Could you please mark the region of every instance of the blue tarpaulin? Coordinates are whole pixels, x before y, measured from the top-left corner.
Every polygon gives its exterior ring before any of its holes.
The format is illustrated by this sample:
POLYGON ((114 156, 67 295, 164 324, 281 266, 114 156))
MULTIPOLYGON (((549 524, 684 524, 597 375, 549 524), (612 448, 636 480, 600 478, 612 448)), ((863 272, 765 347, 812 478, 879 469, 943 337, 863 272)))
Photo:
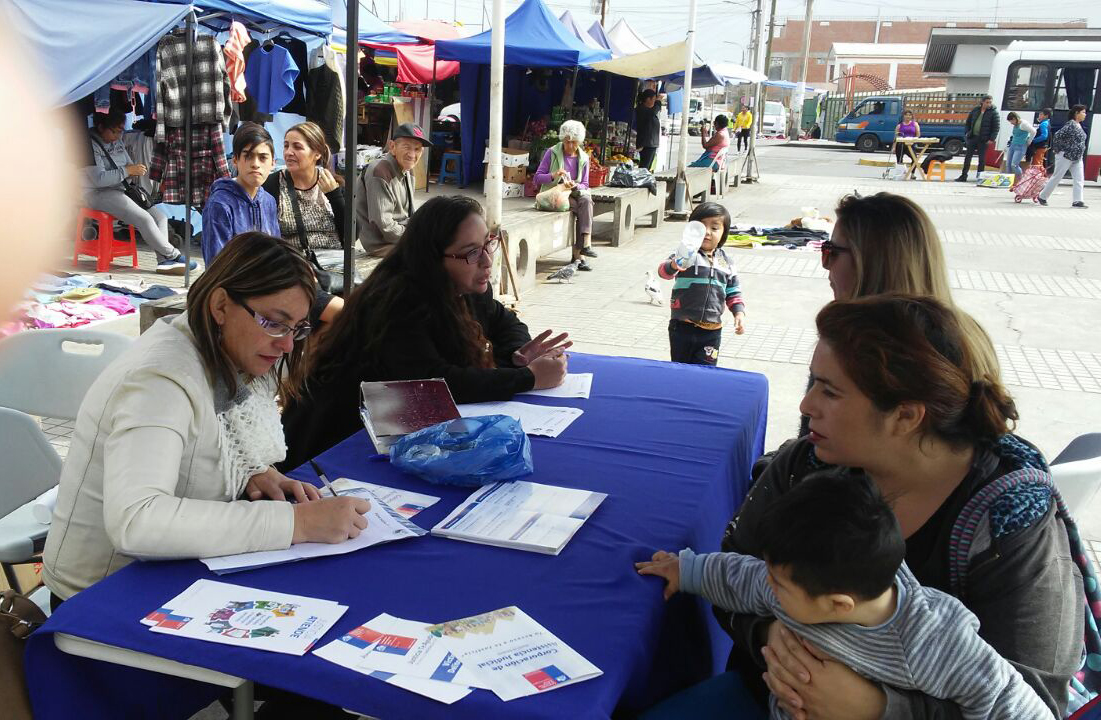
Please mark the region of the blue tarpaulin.
POLYGON ((10 11, 17 30, 27 41, 52 82, 41 91, 53 104, 62 105, 77 101, 109 82, 157 43, 162 36, 183 20, 190 8, 184 5, 166 5, 129 0, 10 0, 10 11), (102 31, 95 28, 109 28, 112 42, 103 42, 102 31))
MULTIPOLYGON (((571 34, 540 0, 526 0, 523 4, 505 20, 505 64, 532 67, 570 68, 609 59, 611 55, 609 51, 587 46, 571 34)), ((490 64, 491 46, 491 29, 472 37, 438 42, 436 46, 437 59, 452 60, 467 63, 490 64)))
MULTIPOLYGON (((206 12, 223 12, 228 14, 218 18, 212 26, 219 29, 228 26, 235 18, 248 20, 273 28, 285 28, 301 30, 314 35, 327 36, 332 32, 332 18, 329 4, 320 0, 146 0, 158 4, 180 4, 191 5, 206 12)), ((90 5, 99 6, 98 0, 90 5)))
MULTIPOLYGON (((502 125, 505 131, 521 130, 528 119, 534 120, 546 115, 562 98, 565 78, 564 74, 538 70, 531 72, 528 68, 572 68, 610 58, 610 51, 589 47, 573 36, 540 0, 526 0, 505 22, 505 50, 504 97, 502 125)), ((436 42, 436 57, 441 60, 456 60, 461 62, 460 81, 462 163, 466 181, 471 182, 484 177, 483 159, 489 123, 489 74, 491 30, 465 39, 436 42)))
MULTIPOLYGON (((400 31, 388 25, 374 15, 360 2, 358 10, 358 40, 362 43, 405 44, 417 44, 421 42, 420 38, 400 31)), ((339 43, 346 44, 347 6, 346 0, 332 0, 332 11, 331 16, 333 28, 333 41, 339 43)))

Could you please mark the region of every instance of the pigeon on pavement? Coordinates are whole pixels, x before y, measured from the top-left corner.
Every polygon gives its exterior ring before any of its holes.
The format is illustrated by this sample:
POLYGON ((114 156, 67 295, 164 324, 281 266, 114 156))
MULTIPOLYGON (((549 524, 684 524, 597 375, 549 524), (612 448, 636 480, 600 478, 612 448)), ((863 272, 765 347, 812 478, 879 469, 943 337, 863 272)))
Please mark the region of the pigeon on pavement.
POLYGON ((560 284, 563 282, 572 283, 572 279, 576 272, 578 267, 578 262, 573 262, 564 266, 547 276, 547 280, 557 280, 560 284))
POLYGON ((662 291, 656 279, 651 271, 647 271, 644 289, 651 303, 659 306, 663 305, 662 291))

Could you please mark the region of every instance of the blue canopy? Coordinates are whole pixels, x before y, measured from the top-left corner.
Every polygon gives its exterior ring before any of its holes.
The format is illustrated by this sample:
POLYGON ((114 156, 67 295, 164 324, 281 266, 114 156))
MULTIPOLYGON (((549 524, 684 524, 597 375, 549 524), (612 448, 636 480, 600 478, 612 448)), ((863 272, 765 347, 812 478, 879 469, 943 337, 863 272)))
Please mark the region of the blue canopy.
POLYGON ((191 8, 187 5, 151 3, 131 0, 10 0, 11 15, 17 29, 25 38, 53 82, 42 90, 53 104, 61 105, 74 102, 90 94, 110 81, 156 44, 162 36, 182 21, 191 8), (113 42, 97 42, 91 31, 96 28, 109 28, 113 42))
MULTIPOLYGON (((358 10, 358 39, 360 43, 403 44, 417 44, 421 42, 419 38, 400 31, 388 25, 374 15, 360 2, 358 10)), ((347 6, 346 0, 332 0, 332 12, 333 38, 335 42, 346 44, 347 6)))
POLYGON ((596 42, 600 46, 609 50, 614 58, 621 57, 627 53, 620 49, 610 37, 605 32, 602 26, 598 21, 595 21, 589 29, 588 33, 596 42))
MULTIPOLYGON (((570 68, 610 59, 610 51, 589 47, 571 34, 540 0, 524 0, 523 4, 505 20, 505 64, 532 67, 570 68)), ((464 63, 490 64, 492 30, 471 37, 437 42, 436 57, 441 60, 452 60, 464 63)))
MULTIPOLYGON (((158 4, 177 4, 191 5, 202 10, 213 12, 225 12, 229 15, 218 18, 214 26, 219 28, 227 27, 234 18, 246 19, 265 26, 295 29, 319 36, 328 36, 332 31, 332 18, 328 3, 320 0, 146 0, 158 4)), ((93 4, 97 6, 101 3, 97 0, 93 4)))

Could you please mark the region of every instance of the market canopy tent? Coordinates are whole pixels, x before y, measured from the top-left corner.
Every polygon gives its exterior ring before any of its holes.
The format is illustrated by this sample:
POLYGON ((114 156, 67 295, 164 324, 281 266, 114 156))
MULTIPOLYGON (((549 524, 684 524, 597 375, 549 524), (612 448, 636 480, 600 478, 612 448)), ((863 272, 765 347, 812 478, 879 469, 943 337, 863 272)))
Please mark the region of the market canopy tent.
POLYGON ((411 20, 394 23, 393 27, 397 30, 418 37, 419 45, 365 43, 373 47, 394 52, 397 63, 397 82, 427 84, 452 77, 460 71, 460 65, 456 61, 435 61, 435 41, 461 38, 460 30, 454 24, 436 20, 411 20))
POLYGON ((595 40, 599 46, 609 50, 612 54, 612 58, 617 58, 626 54, 605 32, 600 22, 594 21, 587 33, 595 40))
POLYGON ((607 49, 596 41, 590 34, 586 32, 578 25, 570 11, 566 10, 559 18, 560 22, 564 25, 569 32, 580 40, 587 46, 599 49, 607 49))
MULTIPOLYGON (((360 1, 358 9, 358 39, 359 43, 394 44, 417 44, 421 41, 417 36, 401 31, 385 23, 374 15, 360 1)), ((333 40, 336 44, 347 45, 347 0, 332 0, 330 20, 333 40)), ((300 2, 310 0, 296 0, 300 2)))
MULTIPOLYGON (((263 27, 300 30, 312 35, 327 36, 332 32, 332 17, 328 5, 317 0, 144 0, 156 4, 178 4, 188 5, 210 12, 223 12, 228 14, 206 24, 219 29, 227 28, 235 17, 246 18, 263 27)), ((98 8, 101 4, 100 0, 87 3, 98 8)), ((340 0, 334 0, 334 5, 340 0)))
POLYGON ((626 20, 621 18, 607 34, 608 38, 626 55, 641 53, 654 49, 654 46, 636 33, 626 20))
POLYGON ((86 0, 10 0, 10 13, 17 29, 26 39, 53 82, 41 91, 56 105, 69 104, 89 95, 109 82, 155 45, 168 32, 185 18, 191 8, 187 5, 150 3, 137 0, 98 0, 93 3, 86 0), (128 42, 90 43, 89 28, 110 27, 113 37, 126 38, 128 42))
MULTIPOLYGON (((505 20, 504 59, 506 66, 503 92, 509 100, 503 107, 502 127, 513 127, 526 117, 534 119, 546 114, 561 96, 563 78, 549 78, 546 73, 532 73, 528 68, 574 68, 611 58, 609 51, 588 46, 573 36, 540 0, 526 1, 505 20)), ((488 31, 468 38, 437 42, 436 48, 437 59, 459 61, 463 65, 460 80, 462 162, 466 182, 483 178, 484 174, 482 159, 489 130, 489 69, 492 33, 488 31)))
POLYGON ((457 39, 464 35, 456 25, 445 21, 424 19, 426 20, 405 20, 392 23, 392 27, 407 34, 413 35, 422 40, 434 43, 443 40, 457 39))

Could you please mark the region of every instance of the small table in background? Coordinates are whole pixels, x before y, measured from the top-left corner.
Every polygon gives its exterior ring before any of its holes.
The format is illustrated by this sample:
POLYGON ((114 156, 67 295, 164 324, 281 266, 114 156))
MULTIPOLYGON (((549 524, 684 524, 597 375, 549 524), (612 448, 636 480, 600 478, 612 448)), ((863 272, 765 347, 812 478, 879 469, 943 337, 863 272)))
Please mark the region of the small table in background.
POLYGON ((908 146, 913 154, 913 163, 909 171, 909 178, 912 179, 916 171, 919 174, 922 180, 927 180, 926 174, 921 167, 923 157, 931 146, 939 142, 939 138, 933 137, 907 137, 905 138, 896 138, 895 142, 904 144, 908 146))

